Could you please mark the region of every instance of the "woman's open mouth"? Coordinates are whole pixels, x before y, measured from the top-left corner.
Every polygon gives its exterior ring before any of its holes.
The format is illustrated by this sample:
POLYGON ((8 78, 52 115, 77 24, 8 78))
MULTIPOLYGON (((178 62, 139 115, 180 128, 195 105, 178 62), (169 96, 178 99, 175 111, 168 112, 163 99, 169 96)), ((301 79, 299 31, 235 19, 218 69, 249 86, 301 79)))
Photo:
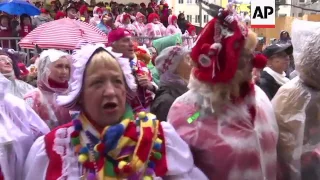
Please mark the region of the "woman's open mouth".
POLYGON ((117 103, 111 102, 107 102, 109 103, 105 103, 103 106, 103 109, 108 112, 112 112, 115 111, 118 106, 117 103))

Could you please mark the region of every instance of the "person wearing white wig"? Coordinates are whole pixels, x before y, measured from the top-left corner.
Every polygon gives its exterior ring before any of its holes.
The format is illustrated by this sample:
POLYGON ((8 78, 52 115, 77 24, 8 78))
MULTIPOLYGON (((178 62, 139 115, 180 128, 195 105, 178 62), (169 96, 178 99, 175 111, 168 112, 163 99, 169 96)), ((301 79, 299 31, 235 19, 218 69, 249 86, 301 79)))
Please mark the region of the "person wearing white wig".
POLYGON ((160 123, 153 114, 144 112, 134 115, 132 109, 126 103, 126 91, 136 89, 135 79, 131 73, 129 59, 121 58, 122 54, 116 54, 108 50, 101 44, 86 44, 73 54, 74 61, 72 67, 71 89, 67 94, 58 96, 57 100, 59 104, 69 108, 80 111, 79 115, 72 122, 58 128, 36 141, 31 149, 25 164, 25 180, 66 179, 86 179, 90 180, 105 179, 149 179, 166 177, 170 179, 199 180, 206 180, 205 175, 194 166, 192 155, 188 145, 180 138, 171 125, 167 123, 160 123))
POLYGON ((10 81, 6 78, 0 73, 0 141, 0 180, 23 180, 24 178, 22 174, 24 162, 31 147, 36 138, 50 131, 46 124, 42 121, 36 113, 20 98, 15 96, 9 92, 9 87, 10 81))
POLYGON ((59 125, 67 123, 71 121, 71 117, 68 109, 61 107, 56 104, 55 98, 56 94, 60 94, 65 92, 69 87, 68 83, 70 76, 70 69, 71 59, 69 55, 65 52, 53 49, 43 51, 40 55, 40 58, 36 61, 37 67, 37 84, 38 88, 26 94, 24 98, 25 100, 38 114, 49 126, 50 128, 54 128, 59 125))
POLYGON ((282 167, 278 169, 281 174, 281 179, 309 180, 320 179, 319 168, 320 156, 319 152, 320 144, 320 81, 319 83, 320 71, 319 51, 320 47, 320 26, 319 22, 304 21, 300 20, 295 20, 292 24, 292 36, 293 54, 297 73, 297 77, 280 87, 272 101, 276 116, 279 128, 278 155, 278 161, 282 167))

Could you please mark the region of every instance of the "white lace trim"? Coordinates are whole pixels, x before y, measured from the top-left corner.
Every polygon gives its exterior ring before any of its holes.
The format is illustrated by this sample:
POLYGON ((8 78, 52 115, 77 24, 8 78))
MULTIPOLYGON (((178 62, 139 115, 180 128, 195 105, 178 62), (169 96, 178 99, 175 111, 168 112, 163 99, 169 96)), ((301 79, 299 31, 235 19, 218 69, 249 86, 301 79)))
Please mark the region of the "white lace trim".
POLYGON ((61 176, 56 180, 79 180, 80 175, 79 172, 78 162, 76 156, 74 156, 74 153, 70 147, 70 141, 71 143, 70 136, 73 131, 74 131, 74 127, 70 127, 68 128, 62 128, 57 130, 55 136, 53 147, 53 151, 54 151, 59 155, 60 155, 62 162, 62 169, 61 176))

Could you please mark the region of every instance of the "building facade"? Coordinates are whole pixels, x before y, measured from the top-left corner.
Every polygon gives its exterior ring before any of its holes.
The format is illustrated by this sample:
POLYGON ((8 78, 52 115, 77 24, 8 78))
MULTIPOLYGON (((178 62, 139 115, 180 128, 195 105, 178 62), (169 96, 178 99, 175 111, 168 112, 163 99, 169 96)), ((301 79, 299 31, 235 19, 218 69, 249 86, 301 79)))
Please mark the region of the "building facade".
POLYGON ((315 9, 320 10, 320 6, 319 2, 313 3, 312 0, 280 0, 281 5, 282 4, 286 4, 288 5, 283 5, 279 7, 278 15, 281 16, 288 16, 297 17, 301 17, 306 14, 317 14, 313 11, 309 11, 299 8, 290 6, 293 5, 305 8, 311 9, 315 9))
MULTIPOLYGON (((200 18, 200 9, 197 3, 197 0, 175 0, 171 3, 173 3, 173 11, 175 15, 179 15, 180 13, 184 13, 186 19, 191 23, 197 26, 201 26, 204 27, 206 23, 210 21, 212 18, 211 16, 207 14, 203 9, 202 12, 202 18, 200 18), (200 21, 201 19, 201 23, 200 21)), ((221 5, 221 0, 206 0, 210 3, 221 5)))

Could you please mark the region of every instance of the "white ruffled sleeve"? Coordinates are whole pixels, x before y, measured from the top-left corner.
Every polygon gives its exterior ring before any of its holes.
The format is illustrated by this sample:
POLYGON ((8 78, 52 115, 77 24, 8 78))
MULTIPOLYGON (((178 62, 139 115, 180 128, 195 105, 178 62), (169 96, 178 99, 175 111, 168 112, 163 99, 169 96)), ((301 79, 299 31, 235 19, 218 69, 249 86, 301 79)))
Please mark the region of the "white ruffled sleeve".
POLYGON ((208 180, 208 179, 201 170, 196 167, 195 167, 192 153, 187 143, 184 142, 176 132, 174 128, 169 123, 165 122, 161 122, 165 138, 166 154, 168 170, 167 175, 164 179, 167 180, 208 180))
POLYGON ((23 180, 45 180, 46 178, 46 174, 49 163, 49 160, 46 151, 45 147, 44 136, 41 136, 35 141, 30 150, 26 160, 25 162, 24 171, 24 175, 25 179, 23 180))

